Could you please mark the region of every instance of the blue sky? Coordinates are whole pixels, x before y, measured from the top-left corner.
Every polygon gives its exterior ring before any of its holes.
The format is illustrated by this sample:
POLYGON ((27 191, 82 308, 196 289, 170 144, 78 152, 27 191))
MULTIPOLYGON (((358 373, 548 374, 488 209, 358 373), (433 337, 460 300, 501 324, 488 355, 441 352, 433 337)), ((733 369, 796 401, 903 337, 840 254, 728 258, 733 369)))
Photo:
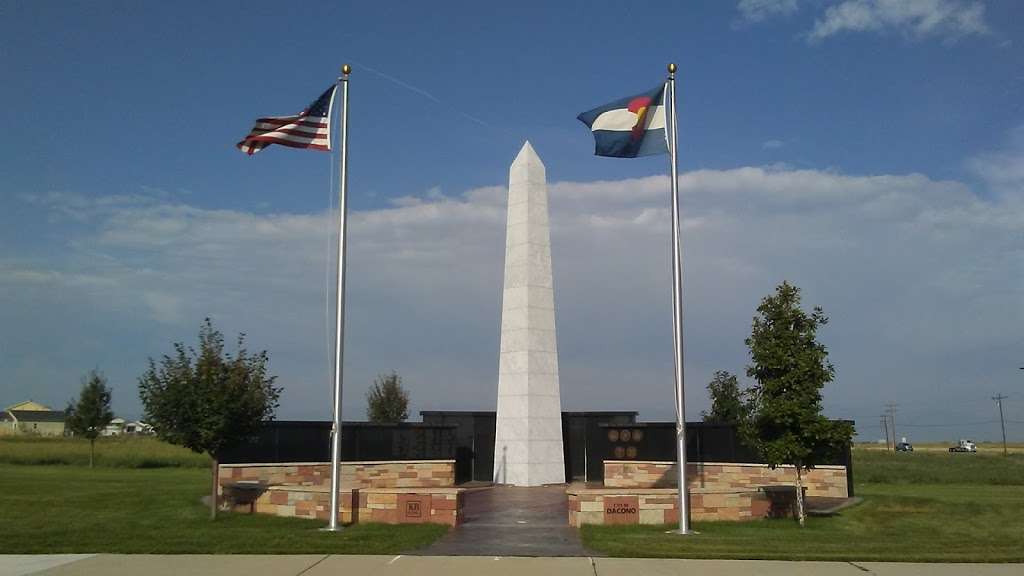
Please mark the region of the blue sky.
POLYGON ((193 335, 205 314, 228 333, 245 331, 255 347, 266 348, 286 390, 281 417, 327 418, 323 301, 332 156, 273 148, 249 159, 232 147, 259 115, 296 113, 333 81, 342 62, 352 62, 351 207, 354 212, 350 296, 347 417, 362 416, 364 390, 376 373, 394 368, 405 376, 417 409, 490 408, 495 396, 503 214, 501 195, 510 161, 527 138, 545 161, 552 197, 553 244, 564 406, 568 409, 639 409, 646 418, 667 418, 671 356, 662 349, 668 334, 664 157, 628 161, 592 157, 592 138, 575 117, 580 111, 661 83, 667 61, 679 63, 680 157, 684 193, 689 417, 707 405, 702 387, 715 368, 742 372, 746 357, 742 342, 758 299, 786 277, 804 288, 807 304, 821 304, 834 320, 821 336, 832 352, 839 378, 825 391, 830 414, 858 419, 870 437, 886 400, 900 403, 907 423, 944 425, 913 430, 936 437, 994 436, 992 393, 1008 393, 1007 418, 1024 421, 1024 291, 1024 173, 1024 9, 1016 2, 941 0, 745 0, 683 3, 310 3, 300 12, 270 3, 7 2, 0 5, 0 103, 6 112, 0 164, 0 405, 30 397, 59 405, 74 393, 81 373, 98 366, 112 378, 117 411, 138 413, 134 381, 146 359, 193 335))

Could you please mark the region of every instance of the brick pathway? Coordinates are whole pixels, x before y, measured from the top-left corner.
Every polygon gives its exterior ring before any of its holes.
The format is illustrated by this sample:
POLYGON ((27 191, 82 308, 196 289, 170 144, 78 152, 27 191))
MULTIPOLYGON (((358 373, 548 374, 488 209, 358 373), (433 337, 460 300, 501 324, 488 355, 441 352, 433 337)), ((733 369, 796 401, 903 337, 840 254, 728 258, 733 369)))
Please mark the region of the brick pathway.
POLYGON ((564 485, 526 488, 501 486, 467 493, 464 508, 465 522, 428 548, 416 553, 422 555, 471 556, 591 556, 595 555, 582 546, 577 530, 568 525, 567 499, 564 485))

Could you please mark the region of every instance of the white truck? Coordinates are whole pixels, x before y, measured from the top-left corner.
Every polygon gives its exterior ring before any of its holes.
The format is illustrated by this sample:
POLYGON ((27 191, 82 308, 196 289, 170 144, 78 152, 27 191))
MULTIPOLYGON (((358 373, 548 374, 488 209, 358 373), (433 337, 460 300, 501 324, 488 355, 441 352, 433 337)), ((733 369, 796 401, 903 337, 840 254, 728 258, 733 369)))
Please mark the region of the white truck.
POLYGON ((949 452, 953 453, 960 452, 965 452, 972 453, 977 452, 976 444, 973 440, 960 439, 957 445, 949 448, 949 452))

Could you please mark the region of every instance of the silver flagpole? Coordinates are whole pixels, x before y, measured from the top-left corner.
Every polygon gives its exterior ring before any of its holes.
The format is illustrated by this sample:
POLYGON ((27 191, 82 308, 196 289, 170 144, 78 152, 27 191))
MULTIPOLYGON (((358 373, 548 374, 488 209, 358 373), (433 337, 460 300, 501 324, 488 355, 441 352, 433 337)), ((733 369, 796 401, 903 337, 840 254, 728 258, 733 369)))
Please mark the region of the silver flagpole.
POLYGON ((331 444, 331 487, 330 514, 328 530, 337 531, 341 529, 338 522, 339 508, 342 415, 342 386, 343 378, 345 275, 347 196, 347 152, 348 130, 348 83, 351 67, 346 63, 342 68, 342 75, 340 79, 342 86, 342 112, 340 142, 339 207, 338 259, 336 294, 336 335, 335 344, 333 420, 331 444))
POLYGON ((686 461, 684 380, 683 353, 683 318, 681 252, 681 238, 679 222, 679 208, 677 162, 677 130, 675 80, 676 65, 671 62, 668 66, 668 86, 670 91, 671 121, 670 155, 672 202, 672 264, 673 286, 672 291, 673 327, 674 377, 676 409, 678 488, 679 534, 690 534, 689 519, 688 490, 686 479, 686 461))

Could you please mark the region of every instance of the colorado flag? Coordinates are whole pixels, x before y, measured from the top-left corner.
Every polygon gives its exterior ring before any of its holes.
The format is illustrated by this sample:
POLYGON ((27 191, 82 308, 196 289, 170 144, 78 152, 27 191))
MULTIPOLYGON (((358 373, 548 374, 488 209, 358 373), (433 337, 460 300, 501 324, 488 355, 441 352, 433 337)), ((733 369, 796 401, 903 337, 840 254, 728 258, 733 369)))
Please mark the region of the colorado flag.
POLYGON ((599 156, 631 158, 668 152, 664 98, 665 84, 641 94, 624 98, 580 114, 577 118, 592 130, 595 140, 595 154, 599 156))

